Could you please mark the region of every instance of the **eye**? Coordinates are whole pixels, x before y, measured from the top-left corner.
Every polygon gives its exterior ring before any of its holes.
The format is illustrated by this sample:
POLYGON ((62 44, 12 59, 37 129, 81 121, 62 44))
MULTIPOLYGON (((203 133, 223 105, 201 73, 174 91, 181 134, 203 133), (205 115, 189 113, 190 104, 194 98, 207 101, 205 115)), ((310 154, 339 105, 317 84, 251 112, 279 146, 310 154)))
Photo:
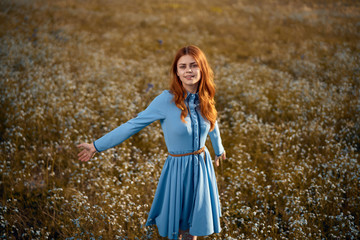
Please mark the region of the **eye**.
POLYGON ((185 67, 186 66, 182 65, 178 67, 181 69, 185 69, 185 67))
POLYGON ((198 66, 198 64, 193 64, 192 66, 193 68, 197 68, 198 66))

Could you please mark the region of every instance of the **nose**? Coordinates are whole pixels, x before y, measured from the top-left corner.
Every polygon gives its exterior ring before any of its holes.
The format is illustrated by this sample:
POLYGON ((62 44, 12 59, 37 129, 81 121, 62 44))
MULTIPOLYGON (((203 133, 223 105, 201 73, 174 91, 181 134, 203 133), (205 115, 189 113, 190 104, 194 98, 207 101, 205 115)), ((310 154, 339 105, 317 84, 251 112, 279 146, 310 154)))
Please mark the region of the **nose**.
POLYGON ((187 68, 187 72, 192 72, 192 70, 190 66, 187 68))

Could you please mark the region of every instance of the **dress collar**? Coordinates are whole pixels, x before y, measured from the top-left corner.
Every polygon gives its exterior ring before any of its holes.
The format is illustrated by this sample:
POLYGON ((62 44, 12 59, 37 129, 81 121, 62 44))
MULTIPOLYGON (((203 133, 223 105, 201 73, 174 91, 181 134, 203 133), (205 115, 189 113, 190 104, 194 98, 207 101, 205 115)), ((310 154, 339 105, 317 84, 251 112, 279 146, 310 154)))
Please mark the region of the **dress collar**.
POLYGON ((186 101, 190 101, 188 100, 192 97, 190 96, 194 96, 195 101, 196 100, 200 97, 198 97, 198 92, 197 92, 194 94, 191 93, 187 91, 187 97, 185 99, 186 101))

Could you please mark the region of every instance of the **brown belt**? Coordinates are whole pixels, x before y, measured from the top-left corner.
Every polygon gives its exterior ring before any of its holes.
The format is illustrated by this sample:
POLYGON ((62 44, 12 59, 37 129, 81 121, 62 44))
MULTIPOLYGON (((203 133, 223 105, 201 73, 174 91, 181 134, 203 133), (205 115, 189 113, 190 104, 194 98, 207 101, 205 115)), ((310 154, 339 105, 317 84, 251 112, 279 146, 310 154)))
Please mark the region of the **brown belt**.
POLYGON ((204 160, 206 163, 205 147, 205 146, 200 149, 196 151, 188 153, 182 154, 172 154, 170 153, 168 154, 174 157, 178 157, 192 155, 196 155, 200 154, 204 152, 204 160))

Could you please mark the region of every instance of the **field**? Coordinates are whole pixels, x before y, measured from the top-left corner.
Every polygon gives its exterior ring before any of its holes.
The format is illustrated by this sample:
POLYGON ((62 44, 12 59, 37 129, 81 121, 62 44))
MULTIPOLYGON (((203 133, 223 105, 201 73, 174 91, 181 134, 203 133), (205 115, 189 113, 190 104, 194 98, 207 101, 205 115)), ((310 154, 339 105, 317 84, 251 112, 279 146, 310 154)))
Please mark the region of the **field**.
MULTIPOLYGON (((214 71, 217 88, 216 103, 223 142, 228 157, 216 170, 222 208, 221 233, 199 239, 360 239, 360 1, 304 0, 201 0, 197 1, 185 0, 73 0, 1 0, 0 5, 0 154, 0 239, 166 239, 159 236, 157 227, 144 227, 167 152, 159 122, 154 123, 119 146, 96 155, 92 161, 84 163, 77 160, 77 143, 92 141, 130 119, 145 108, 163 89, 168 89, 170 64, 177 49, 188 44, 195 44, 205 52, 214 71)), ((210 141, 206 144, 213 153, 210 141)))

